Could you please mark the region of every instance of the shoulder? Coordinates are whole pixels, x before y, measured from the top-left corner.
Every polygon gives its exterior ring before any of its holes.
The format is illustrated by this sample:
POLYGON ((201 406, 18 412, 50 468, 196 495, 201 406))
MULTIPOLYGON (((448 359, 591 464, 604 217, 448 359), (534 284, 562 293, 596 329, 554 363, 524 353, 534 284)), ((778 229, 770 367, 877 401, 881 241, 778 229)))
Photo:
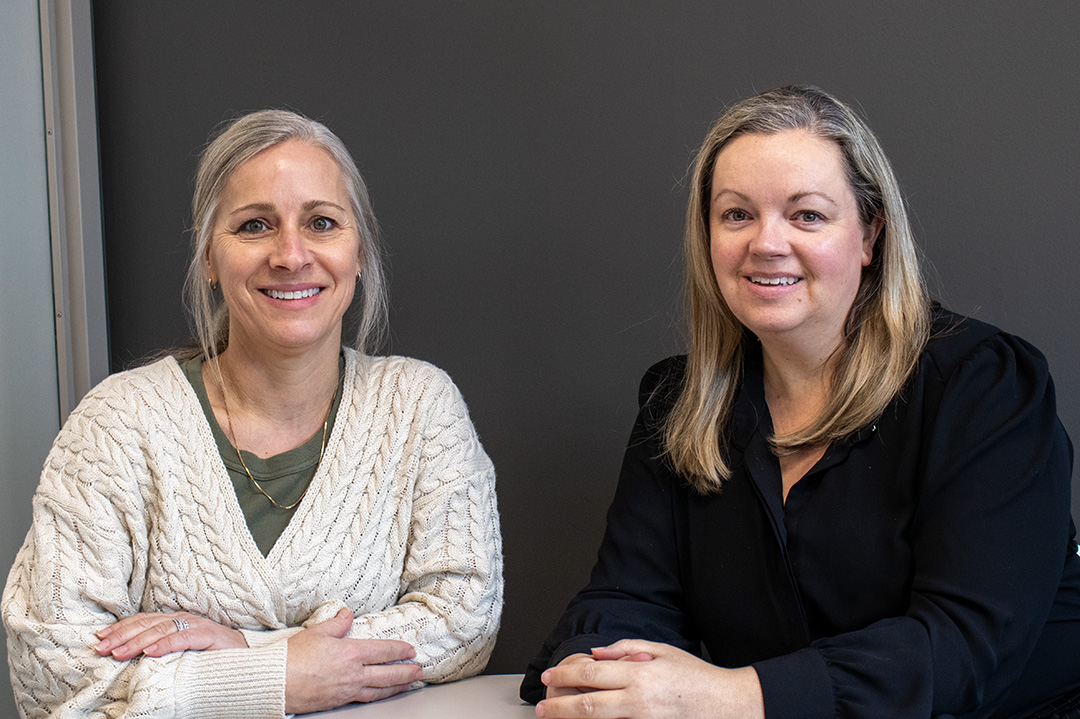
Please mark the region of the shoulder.
POLYGON ((112 374, 105 378, 88 393, 86 397, 94 397, 104 395, 122 395, 150 391, 163 386, 169 386, 178 380, 187 381, 180 367, 174 358, 170 356, 155 361, 149 364, 112 374))
POLYGON ((640 382, 638 400, 641 420, 649 427, 651 432, 664 423, 667 416, 671 411, 681 393, 687 369, 687 357, 683 355, 676 355, 657 362, 647 369, 640 382))
POLYGON ((95 495, 122 497, 131 492, 133 487, 148 482, 151 473, 147 466, 151 455, 159 458, 173 446, 179 428, 188 429, 196 411, 201 412, 190 386, 176 362, 170 357, 145 366, 109 376, 88 392, 68 418, 54 441, 43 472, 39 491, 44 496, 66 496, 81 487, 95 486, 95 495))
POLYGON ((1045 358, 1039 350, 1023 339, 1002 330, 990 324, 954 313, 936 306, 933 312, 931 333, 920 363, 920 372, 927 373, 943 381, 947 381, 959 373, 972 371, 981 368, 989 370, 996 368, 1000 371, 1006 368, 1022 372, 1027 376, 1035 375, 1039 376, 1048 375, 1048 366, 1045 358))
POLYGON ((375 387, 386 386, 397 386, 403 389, 412 387, 431 388, 447 388, 454 387, 454 383, 446 372, 432 364, 421 360, 402 356, 367 356, 346 348, 346 376, 359 386, 375 387))
POLYGON ((372 410, 385 411, 397 415, 405 414, 417 416, 449 412, 456 416, 469 414, 460 391, 445 371, 425 361, 399 356, 376 357, 363 355, 349 350, 346 355, 345 392, 354 398, 354 403, 372 410))
POLYGON ((639 387, 639 405, 658 402, 669 404, 676 399, 681 388, 687 369, 687 355, 676 355, 664 359, 654 364, 647 369, 641 380, 639 387))
POLYGON ((186 401, 185 389, 190 386, 180 367, 172 357, 166 357, 150 364, 110 375, 103 380, 86 394, 72 414, 73 418, 99 415, 104 412, 108 416, 115 416, 126 411, 137 412, 139 408, 147 406, 163 406, 186 401))

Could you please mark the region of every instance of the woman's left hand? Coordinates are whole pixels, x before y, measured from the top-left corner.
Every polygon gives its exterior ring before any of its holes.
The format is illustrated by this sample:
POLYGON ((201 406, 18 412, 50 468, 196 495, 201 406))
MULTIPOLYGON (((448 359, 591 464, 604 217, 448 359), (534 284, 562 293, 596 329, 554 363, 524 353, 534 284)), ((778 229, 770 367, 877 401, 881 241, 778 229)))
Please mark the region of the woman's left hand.
POLYGON ((541 678, 546 687, 559 689, 576 688, 584 693, 558 696, 544 700, 537 705, 535 714, 543 719, 616 719, 656 719, 696 717, 717 717, 723 719, 764 719, 762 691, 754 668, 728 669, 712 665, 670 645, 640 640, 623 640, 606 647, 594 649, 591 656, 597 661, 565 663, 546 670, 541 678))
POLYGON ((247 642, 240 631, 226 627, 211 620, 186 612, 169 613, 141 613, 125 618, 96 633, 100 641, 94 648, 100 656, 110 655, 121 661, 129 660, 141 654, 151 657, 159 657, 174 652, 190 650, 206 650, 230 648, 247 648, 247 642))

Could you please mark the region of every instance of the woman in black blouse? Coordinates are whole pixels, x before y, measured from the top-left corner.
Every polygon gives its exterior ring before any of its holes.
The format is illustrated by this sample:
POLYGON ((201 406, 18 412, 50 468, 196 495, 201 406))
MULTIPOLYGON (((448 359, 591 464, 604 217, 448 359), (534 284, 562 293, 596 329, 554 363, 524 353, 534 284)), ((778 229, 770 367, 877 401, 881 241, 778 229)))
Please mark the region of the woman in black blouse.
POLYGON ((1043 355, 1019 338, 936 307, 928 300, 898 185, 875 136, 848 107, 814 87, 787 87, 736 104, 715 124, 698 154, 687 217, 686 250, 691 329, 690 354, 658 363, 642 379, 641 404, 591 583, 574 599, 527 672, 521 691, 543 717, 1007 717, 1032 715, 1071 717, 1070 696, 1080 705, 1080 564, 1070 512, 1071 444, 1056 414, 1053 386, 1043 355))

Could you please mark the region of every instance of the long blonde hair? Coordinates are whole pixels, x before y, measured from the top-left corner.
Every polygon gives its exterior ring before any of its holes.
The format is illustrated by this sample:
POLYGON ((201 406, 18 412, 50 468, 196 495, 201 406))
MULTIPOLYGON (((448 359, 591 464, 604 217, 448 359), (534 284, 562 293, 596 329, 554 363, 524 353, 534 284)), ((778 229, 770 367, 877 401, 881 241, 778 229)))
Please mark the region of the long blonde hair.
POLYGON ((180 360, 199 354, 210 360, 225 350, 228 343, 228 307, 209 285, 205 270, 206 258, 218 204, 229 180, 240 166, 262 151, 290 140, 298 140, 318 146, 329 153, 342 172, 360 237, 360 252, 363 264, 361 286, 357 293, 361 298, 360 316, 353 346, 362 352, 370 351, 380 344, 386 328, 387 302, 380 235, 366 186, 349 151, 341 140, 323 124, 291 111, 269 109, 244 115, 227 126, 208 146, 201 156, 196 174, 192 204, 193 226, 192 233, 193 253, 188 269, 185 290, 187 305, 192 317, 198 349, 172 351, 180 360))
POLYGON ((879 217, 884 221, 870 265, 863 269, 860 285, 845 324, 846 345, 839 350, 828 402, 815 420, 795 433, 770 438, 777 454, 840 440, 876 419, 898 393, 915 367, 930 332, 929 302, 908 218, 894 173, 874 134, 850 107, 813 86, 788 86, 763 93, 733 105, 712 127, 696 156, 685 227, 686 294, 690 327, 690 348, 684 383, 664 427, 665 447, 674 466, 701 493, 717 492, 732 472, 718 439, 724 436, 743 373, 745 331, 721 296, 710 258, 709 216, 713 168, 719 152, 734 138, 751 133, 771 134, 801 128, 840 147, 864 227, 879 217))

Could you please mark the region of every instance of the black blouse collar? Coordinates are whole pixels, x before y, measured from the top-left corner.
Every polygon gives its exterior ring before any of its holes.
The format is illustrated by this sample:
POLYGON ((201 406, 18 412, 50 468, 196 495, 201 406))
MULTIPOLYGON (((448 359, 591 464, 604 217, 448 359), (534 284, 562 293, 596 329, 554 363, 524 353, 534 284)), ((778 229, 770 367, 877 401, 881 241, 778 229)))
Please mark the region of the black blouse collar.
MULTIPOLYGON (((736 449, 745 450, 754 434, 759 433, 765 438, 770 437, 774 429, 765 396, 763 377, 763 357, 760 343, 753 335, 749 335, 744 343, 743 377, 729 424, 729 441, 736 449)), ((843 460, 852 446, 866 440, 876 432, 876 422, 870 422, 842 441, 832 443, 817 467, 823 469, 843 460)))

